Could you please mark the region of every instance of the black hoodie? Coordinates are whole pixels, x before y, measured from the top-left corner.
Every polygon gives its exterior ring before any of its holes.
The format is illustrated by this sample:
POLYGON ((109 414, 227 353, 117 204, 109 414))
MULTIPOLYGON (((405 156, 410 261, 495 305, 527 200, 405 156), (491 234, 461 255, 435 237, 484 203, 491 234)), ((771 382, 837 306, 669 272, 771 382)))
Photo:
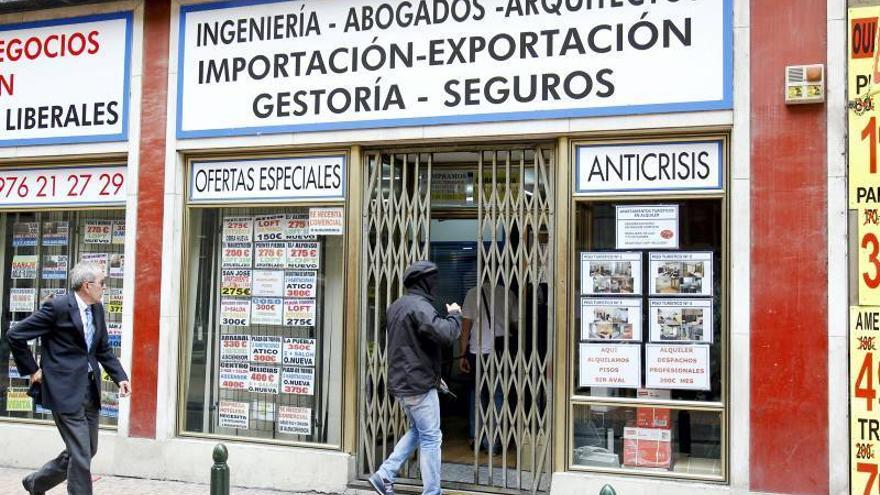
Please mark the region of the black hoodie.
POLYGON ((391 394, 397 397, 413 396, 425 393, 438 385, 440 378, 440 368, 443 347, 453 345, 461 333, 461 315, 457 314, 444 317, 439 316, 432 304, 437 274, 437 265, 427 261, 414 262, 406 271, 403 279, 407 292, 388 307, 386 314, 387 334, 388 388, 391 394))

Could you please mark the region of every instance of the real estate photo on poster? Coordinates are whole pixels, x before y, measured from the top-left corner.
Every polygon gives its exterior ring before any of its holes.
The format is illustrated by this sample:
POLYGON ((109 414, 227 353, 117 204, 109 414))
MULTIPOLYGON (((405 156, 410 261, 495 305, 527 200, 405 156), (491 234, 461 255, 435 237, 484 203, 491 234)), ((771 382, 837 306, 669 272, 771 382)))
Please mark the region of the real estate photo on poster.
POLYGON ((642 291, 642 252, 580 252, 581 294, 588 295, 618 294, 623 295, 640 295, 642 291))
POLYGON ((581 340, 591 341, 608 340, 631 341, 642 341, 642 298, 609 298, 581 297, 581 340))
POLYGON ((649 295, 709 296, 713 296, 713 256, 711 252, 650 252, 649 257, 649 295))
POLYGON ((649 326, 651 342, 672 342, 713 343, 713 308, 711 299, 664 299, 649 299, 649 326))

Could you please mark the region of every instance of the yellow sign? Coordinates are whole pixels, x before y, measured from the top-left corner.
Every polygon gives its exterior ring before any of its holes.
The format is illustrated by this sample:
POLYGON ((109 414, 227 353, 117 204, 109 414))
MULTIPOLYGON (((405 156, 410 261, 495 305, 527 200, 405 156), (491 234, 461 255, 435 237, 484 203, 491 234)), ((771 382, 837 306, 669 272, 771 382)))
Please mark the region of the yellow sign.
POLYGON ((877 493, 880 486, 878 478, 878 462, 880 462, 880 403, 877 392, 880 369, 880 307, 852 306, 850 310, 849 350, 850 358, 850 381, 849 386, 850 418, 851 422, 850 435, 851 494, 877 493))
POLYGON ((856 249, 858 256, 858 274, 857 278, 858 290, 858 301, 860 305, 880 306, 880 207, 861 208, 857 211, 858 233, 856 249))
POLYGON ((6 410, 10 412, 31 412, 33 409, 33 402, 31 397, 27 396, 27 388, 11 388, 7 390, 6 399, 6 410))
POLYGON ((849 208, 880 206, 880 171, 878 171, 878 143, 880 139, 880 113, 876 110, 880 102, 880 94, 870 95, 880 90, 880 80, 875 83, 874 49, 878 32, 877 21, 880 8, 876 7, 849 8, 848 71, 848 98, 851 105, 848 113, 849 201, 849 208))

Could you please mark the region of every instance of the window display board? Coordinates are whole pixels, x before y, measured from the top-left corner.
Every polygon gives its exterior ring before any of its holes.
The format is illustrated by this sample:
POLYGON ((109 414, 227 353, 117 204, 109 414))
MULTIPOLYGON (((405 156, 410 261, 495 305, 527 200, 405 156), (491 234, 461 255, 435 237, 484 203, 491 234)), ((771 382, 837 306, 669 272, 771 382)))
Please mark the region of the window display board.
MULTIPOLYGON (((121 209, 88 210, 45 210, 38 212, 14 212, 0 213, 0 231, 3 237, 3 248, 0 257, 5 275, 2 280, 2 334, 38 309, 40 304, 54 297, 64 297, 69 294, 68 273, 77 262, 93 262, 103 267, 106 275, 103 303, 109 343, 117 357, 121 355, 122 337, 122 313, 126 310, 123 296, 125 211, 121 209)), ((51 412, 33 404, 30 398, 20 393, 28 387, 28 377, 19 374, 8 352, 0 372, 8 371, 4 381, 7 392, 0 400, 0 416, 51 420, 51 412)), ((51 187, 53 177, 75 177, 84 188, 83 201, 105 201, 109 207, 121 200, 115 193, 101 196, 100 187, 91 197, 86 194, 92 184, 100 184, 106 171, 121 169, 113 167, 82 168, 59 172, 56 168, 42 176, 51 187)), ((101 425, 117 425, 118 401, 117 387, 106 373, 102 372, 100 421, 101 425)), ((31 176, 8 170, 0 175, 0 183, 16 175, 19 184, 29 184, 31 176)), ((39 359, 40 343, 38 338, 31 346, 39 359)), ((124 166, 120 178, 119 191, 124 191, 124 166)), ((0 204, 9 204, 0 191, 0 204)))
POLYGON ((0 116, 0 146, 112 141, 127 140, 133 11, 3 25, 3 71, 0 75, 0 93, 4 110, 0 116))
POLYGON ((677 477, 724 480, 726 448, 723 425, 727 404, 724 385, 727 373, 725 238, 727 213, 724 198, 726 136, 571 145, 577 161, 574 191, 575 289, 571 291, 576 309, 573 314, 577 345, 572 348, 572 469, 600 468, 647 474, 661 470, 677 477))
POLYGON ((186 286, 191 319, 186 325, 184 346, 191 373, 183 382, 187 410, 182 433, 231 435, 251 439, 338 445, 341 424, 328 418, 337 415, 341 392, 342 319, 339 310, 343 308, 345 215, 343 206, 309 201, 341 198, 344 190, 345 158, 340 155, 191 162, 189 182, 191 252, 189 277, 186 286), (268 201, 290 204, 267 207, 250 206, 268 201), (197 332, 204 332, 205 338, 197 338, 197 332))

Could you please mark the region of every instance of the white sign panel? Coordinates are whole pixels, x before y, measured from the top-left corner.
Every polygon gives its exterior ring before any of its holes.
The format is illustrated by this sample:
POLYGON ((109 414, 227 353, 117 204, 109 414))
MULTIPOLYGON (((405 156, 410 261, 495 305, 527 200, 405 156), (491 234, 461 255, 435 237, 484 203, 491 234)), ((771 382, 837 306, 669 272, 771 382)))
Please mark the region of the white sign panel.
POLYGON ((276 336, 250 336, 250 361, 267 364, 281 364, 281 355, 282 337, 276 336))
POLYGON ((655 389, 711 390, 710 373, 710 360, 709 353, 710 345, 684 345, 646 344, 646 388, 655 389))
POLYGON ((593 344, 581 343, 579 357, 579 387, 588 387, 641 388, 641 346, 628 344, 593 344))
POLYGON ((248 391, 251 392, 273 394, 279 394, 279 367, 268 365, 250 365, 250 371, 248 391))
POLYGON ((713 256, 711 252, 651 252, 649 256, 649 295, 713 296, 713 256))
POLYGON ((256 325, 281 325, 283 315, 282 298, 264 297, 253 297, 251 307, 251 324, 256 325))
POLYGON ((699 2, 539 2, 433 1, 377 3, 366 0, 306 0, 281 2, 267 0, 245 4, 226 2, 181 6, 177 137, 182 138, 343 129, 723 109, 732 107, 732 0, 711 0, 699 2))
POLYGON ((240 429, 248 429, 249 423, 249 402, 219 401, 218 422, 220 427, 240 429))
MULTIPOLYGON (((341 155, 328 155, 252 160, 206 161, 193 161, 190 172, 189 198, 191 203, 206 202, 252 202, 285 200, 340 199, 344 197, 345 170, 345 157, 341 155)), ((265 227, 262 240, 284 240, 273 237, 268 233, 284 231, 281 224, 274 227, 265 227)), ((240 242, 229 240, 225 242, 240 242)))
POLYGON ((317 271, 291 271, 285 273, 285 292, 284 297, 291 298, 315 298, 317 294, 317 271))
POLYGON ((287 394, 314 395, 314 367, 289 367, 285 366, 283 369, 281 392, 287 394))
MULTIPOLYGON (((126 166, 95 166, 94 167, 5 169, 0 170, 0 207, 45 206, 57 206, 123 205, 126 200, 126 166)), ((0 98, 0 114, 2 114, 2 98, 0 98)), ((2 62, 0 62, 0 74, 2 74, 2 62)))
POLYGON ((642 253, 638 252, 580 252, 580 261, 581 295, 637 295, 642 293, 642 253))
POLYGON ((593 298, 583 297, 581 301, 581 340, 597 341, 602 340, 636 341, 641 343, 642 337, 642 298, 612 298, 600 297, 593 298))
POLYGON ((232 362, 221 362, 219 372, 219 386, 221 389, 240 390, 248 390, 250 369, 248 363, 232 362))
POLYGON ((110 141, 122 141, 127 138, 132 12, 121 12, 86 17, 51 20, 0 26, 0 133, 0 146, 110 141))
POLYGON ((283 433, 299 435, 312 435, 312 408, 291 406, 278 406, 277 427, 279 432, 283 433))
POLYGON ((344 212, 342 207, 329 207, 325 208, 309 208, 309 230, 312 235, 342 235, 344 231, 344 212))
POLYGON ((723 190, 723 151, 722 140, 716 140, 667 143, 643 143, 576 146, 576 176, 575 195, 618 193, 636 194, 661 191, 674 192, 695 192, 718 191, 723 190))
POLYGON ((712 343, 714 323, 713 316, 713 307, 711 299, 655 299, 651 298, 649 302, 649 317, 650 341, 656 342, 712 343))
POLYGON ((316 339, 302 338, 284 338, 283 357, 283 365, 308 366, 315 366, 316 350, 316 339))
POLYGON ((616 205, 616 249, 677 249, 679 244, 679 205, 616 205))
POLYGON ((221 340, 220 361, 247 362, 250 356, 249 345, 249 335, 221 335, 221 340))

